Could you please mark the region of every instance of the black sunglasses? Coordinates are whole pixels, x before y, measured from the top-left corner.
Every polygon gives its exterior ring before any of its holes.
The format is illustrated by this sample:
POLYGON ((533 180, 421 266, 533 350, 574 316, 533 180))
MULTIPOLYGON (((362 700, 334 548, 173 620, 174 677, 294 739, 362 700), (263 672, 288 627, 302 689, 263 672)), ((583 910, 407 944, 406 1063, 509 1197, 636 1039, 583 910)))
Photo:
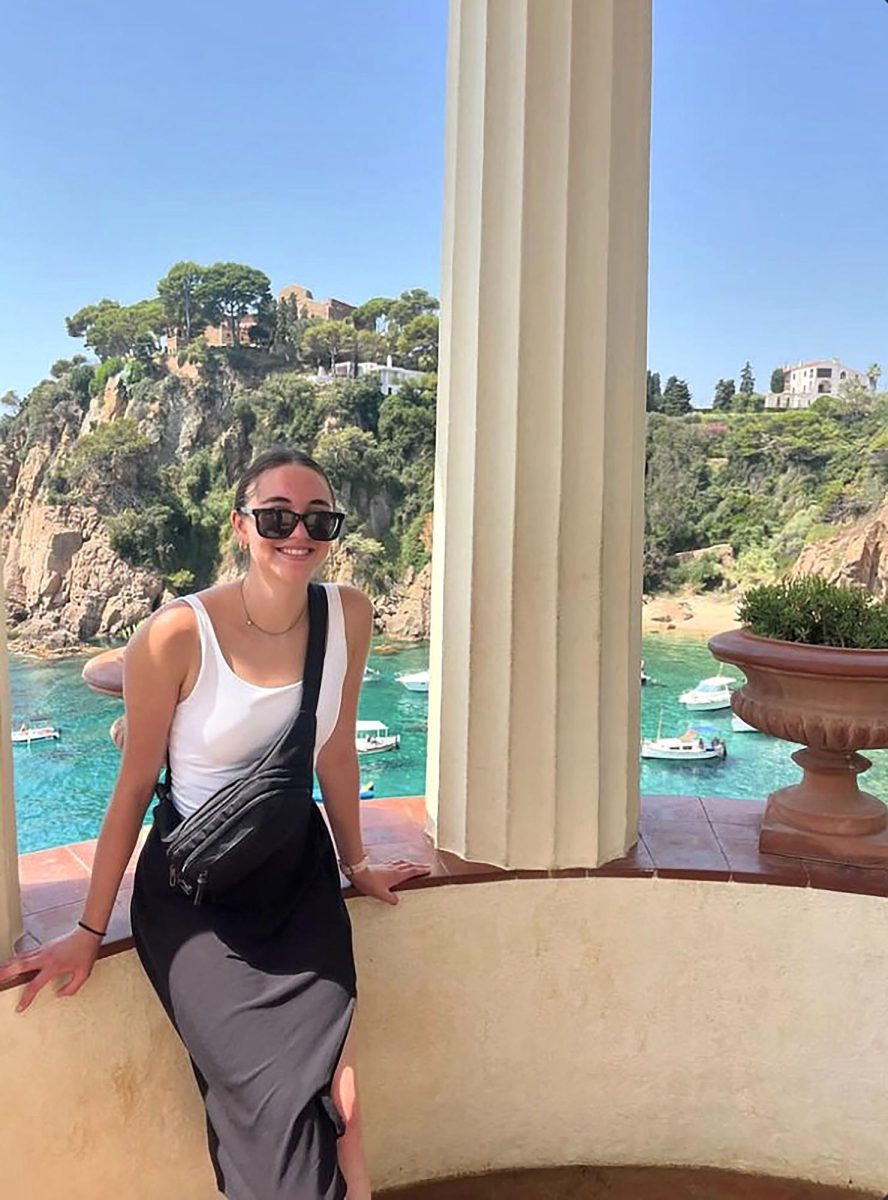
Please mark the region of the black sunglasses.
POLYGON ((322 509, 299 513, 289 509, 276 507, 260 508, 242 506, 237 510, 241 515, 254 517, 258 534, 263 538, 283 540, 291 536, 301 520, 308 535, 312 540, 327 542, 335 540, 341 533, 346 514, 342 512, 322 509))

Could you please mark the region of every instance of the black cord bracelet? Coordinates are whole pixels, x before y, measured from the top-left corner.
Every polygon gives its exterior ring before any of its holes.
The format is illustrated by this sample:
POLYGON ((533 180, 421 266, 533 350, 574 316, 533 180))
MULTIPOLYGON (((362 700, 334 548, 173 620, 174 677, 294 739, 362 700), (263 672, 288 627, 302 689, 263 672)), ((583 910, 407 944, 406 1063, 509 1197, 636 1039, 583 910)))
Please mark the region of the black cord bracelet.
POLYGON ((107 930, 103 932, 96 930, 85 923, 81 920, 77 921, 78 926, 88 932, 100 938, 104 938, 107 934, 107 930))

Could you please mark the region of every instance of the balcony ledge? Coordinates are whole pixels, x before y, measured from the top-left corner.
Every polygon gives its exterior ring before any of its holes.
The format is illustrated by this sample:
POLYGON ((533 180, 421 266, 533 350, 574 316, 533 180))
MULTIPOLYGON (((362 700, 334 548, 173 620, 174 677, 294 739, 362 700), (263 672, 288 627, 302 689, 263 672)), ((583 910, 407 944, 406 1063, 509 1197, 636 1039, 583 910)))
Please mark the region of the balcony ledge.
MULTIPOLYGON (((430 876, 404 884, 406 890, 470 883, 555 878, 602 877, 690 879, 830 890, 888 898, 888 869, 852 867, 758 853, 758 836, 764 805, 750 801, 700 797, 645 796, 642 802, 639 840, 627 855, 596 868, 576 867, 557 870, 504 870, 486 863, 468 862, 446 851, 436 850, 425 832, 425 808, 423 798, 396 798, 367 801, 362 805, 365 844, 372 859, 408 858, 431 866, 430 876)), ((25 931, 19 949, 32 949, 70 929, 82 913, 96 842, 88 841, 27 854, 19 858, 25 931)), ((140 845, 127 868, 100 955, 103 959, 133 947, 128 913, 133 873, 140 845)), ((6 982, 0 990, 18 986, 29 977, 24 975, 6 982)), ((346 898, 355 899, 359 893, 348 888, 346 898)))

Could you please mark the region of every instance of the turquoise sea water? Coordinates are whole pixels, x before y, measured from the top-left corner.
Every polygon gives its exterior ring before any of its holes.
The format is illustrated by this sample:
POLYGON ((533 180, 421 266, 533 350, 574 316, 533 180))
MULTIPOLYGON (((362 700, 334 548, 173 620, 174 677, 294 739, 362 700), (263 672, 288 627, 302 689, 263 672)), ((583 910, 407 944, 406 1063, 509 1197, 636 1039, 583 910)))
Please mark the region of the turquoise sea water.
MULTIPOLYGON (((122 703, 92 693, 81 681, 82 657, 47 662, 11 657, 13 726, 42 718, 62 727, 61 741, 14 747, 16 801, 19 847, 21 853, 96 837, 116 775, 120 758, 107 733, 112 722, 122 711, 122 703)), ((369 663, 381 676, 363 687, 359 716, 383 721, 402 738, 400 751, 361 759, 362 781, 374 781, 376 796, 418 795, 424 791, 427 718, 427 696, 406 691, 395 679, 396 674, 425 668, 429 651, 423 645, 386 654, 387 646, 377 645, 369 663)), ((696 716, 718 728, 730 750, 724 762, 692 764, 643 763, 641 780, 643 793, 706 795, 762 800, 772 789, 796 781, 801 775, 790 759, 791 745, 756 733, 736 734, 730 730, 730 710, 696 716)), ((642 733, 655 736, 662 711, 662 735, 681 734, 692 718, 676 700, 681 691, 718 670, 703 641, 655 636, 644 639, 645 667, 653 682, 643 689, 642 733)), ((888 800, 888 752, 876 752, 863 786, 888 800)))

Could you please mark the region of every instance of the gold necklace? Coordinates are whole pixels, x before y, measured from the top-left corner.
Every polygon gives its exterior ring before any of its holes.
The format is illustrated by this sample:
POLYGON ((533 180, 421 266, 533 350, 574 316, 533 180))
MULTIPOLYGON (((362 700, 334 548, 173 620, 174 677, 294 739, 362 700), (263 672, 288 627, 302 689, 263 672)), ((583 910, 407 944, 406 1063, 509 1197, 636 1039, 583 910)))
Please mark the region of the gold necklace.
POLYGON ((245 597, 244 585, 245 581, 241 579, 240 586, 240 593, 247 626, 255 628, 258 631, 269 636, 282 636, 290 632, 298 625, 305 615, 307 611, 307 604, 294 621, 286 628, 280 631, 270 631, 258 625, 251 617, 248 610, 245 597))

